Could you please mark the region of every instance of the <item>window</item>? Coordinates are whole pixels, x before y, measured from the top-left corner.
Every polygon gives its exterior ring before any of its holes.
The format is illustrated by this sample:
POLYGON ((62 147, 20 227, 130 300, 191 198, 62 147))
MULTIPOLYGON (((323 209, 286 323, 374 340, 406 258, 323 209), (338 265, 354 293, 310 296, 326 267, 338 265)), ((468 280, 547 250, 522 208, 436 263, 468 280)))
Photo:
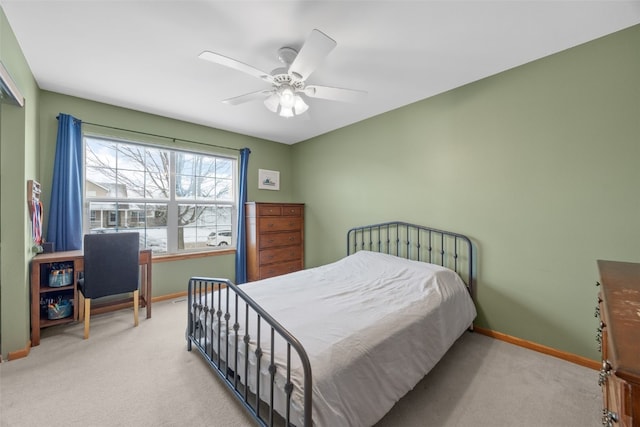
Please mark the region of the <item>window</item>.
POLYGON ((103 233, 127 231, 136 231, 140 233, 141 245, 159 253, 179 253, 235 245, 236 189, 236 159, 208 154, 173 150, 164 148, 85 135, 85 233, 103 233))

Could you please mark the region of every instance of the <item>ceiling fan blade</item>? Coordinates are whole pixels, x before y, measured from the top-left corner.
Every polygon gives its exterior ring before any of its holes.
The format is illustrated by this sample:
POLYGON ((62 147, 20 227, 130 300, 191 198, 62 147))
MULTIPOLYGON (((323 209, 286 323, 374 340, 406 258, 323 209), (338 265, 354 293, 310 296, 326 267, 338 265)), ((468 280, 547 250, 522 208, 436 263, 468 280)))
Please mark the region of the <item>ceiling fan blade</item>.
POLYGON ((325 86, 309 85, 304 88, 304 93, 311 98, 317 98, 338 101, 344 102, 357 103, 365 99, 367 95, 367 92, 358 90, 338 88, 325 86))
POLYGON ((322 61, 337 45, 336 41, 315 28, 307 39, 289 68, 289 73, 302 80, 306 80, 322 61))
POLYGON ((231 105, 237 105, 248 102, 256 100, 262 100, 274 92, 271 90, 264 90, 260 91, 254 92, 235 97, 226 99, 221 102, 231 105))
POLYGON ((231 68, 261 79, 272 84, 274 82, 273 78, 270 74, 251 66, 223 55, 208 51, 203 51, 199 56, 199 58, 231 68))

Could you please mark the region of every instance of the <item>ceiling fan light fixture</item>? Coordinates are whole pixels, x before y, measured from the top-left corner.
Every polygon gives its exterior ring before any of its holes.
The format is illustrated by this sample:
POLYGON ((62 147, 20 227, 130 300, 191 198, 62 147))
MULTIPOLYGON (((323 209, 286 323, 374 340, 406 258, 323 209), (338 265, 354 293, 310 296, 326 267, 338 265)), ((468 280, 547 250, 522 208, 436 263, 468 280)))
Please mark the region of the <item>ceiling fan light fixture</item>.
POLYGON ((281 105, 279 116, 287 118, 294 117, 294 113, 292 108, 290 107, 286 107, 281 105))
POLYGON ((265 106, 271 111, 278 114, 282 117, 289 118, 304 113, 309 107, 299 95, 295 91, 290 85, 282 85, 277 91, 273 93, 267 98, 264 101, 265 106))
POLYGON ((280 91, 280 103, 281 107, 289 109, 293 108, 295 101, 296 96, 293 90, 290 86, 283 86, 280 91))
POLYGON ((308 110, 309 106, 308 106, 300 95, 295 95, 295 99, 294 108, 295 114, 298 115, 302 114, 308 110))
POLYGON ((274 113, 277 113, 280 102, 280 98, 278 94, 277 93, 273 93, 268 97, 264 100, 264 104, 268 109, 274 113))

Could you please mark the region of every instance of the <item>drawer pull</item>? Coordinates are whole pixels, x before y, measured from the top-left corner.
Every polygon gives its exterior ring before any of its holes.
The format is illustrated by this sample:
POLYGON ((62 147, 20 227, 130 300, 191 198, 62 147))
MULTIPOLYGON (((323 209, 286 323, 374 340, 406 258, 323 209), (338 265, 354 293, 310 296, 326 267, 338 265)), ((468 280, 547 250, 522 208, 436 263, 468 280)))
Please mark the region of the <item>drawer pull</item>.
MULTIPOLYGON (((597 329, 597 334, 600 338, 602 337, 602 333, 606 325, 601 321, 597 329)), ((597 341, 600 342, 600 340, 597 341)))
POLYGON ((599 386, 603 386, 611 372, 612 367, 611 366, 609 362, 605 360, 603 360, 602 365, 602 367, 599 374, 598 384, 599 386))
POLYGON ((613 423, 617 423, 618 421, 618 417, 617 413, 610 411, 609 410, 605 408, 602 412, 602 425, 608 427, 613 427, 613 423))
POLYGON ((599 326, 597 329, 596 337, 596 341, 598 344, 598 351, 601 352, 602 352, 602 337, 605 324, 601 321, 599 326))

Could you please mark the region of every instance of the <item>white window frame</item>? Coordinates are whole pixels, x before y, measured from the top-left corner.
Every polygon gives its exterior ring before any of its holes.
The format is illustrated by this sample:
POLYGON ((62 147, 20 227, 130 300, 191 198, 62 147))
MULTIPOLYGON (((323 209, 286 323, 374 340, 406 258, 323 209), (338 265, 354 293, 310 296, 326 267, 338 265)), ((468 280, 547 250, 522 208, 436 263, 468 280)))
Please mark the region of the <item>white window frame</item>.
MULTIPOLYGON (((86 154, 87 138, 119 144, 125 144, 169 151, 170 155, 170 168, 169 181, 170 195, 169 199, 135 198, 100 197, 88 196, 85 188, 83 192, 83 233, 90 233, 91 217, 90 202, 105 203, 150 204, 167 204, 167 234, 166 251, 160 251, 161 254, 182 254, 207 251, 214 251, 222 249, 232 249, 236 247, 237 235, 237 227, 239 183, 238 168, 239 161, 238 157, 223 155, 218 153, 195 150, 179 149, 132 140, 122 139, 86 133, 83 137, 83 183, 86 188, 86 154), (208 156, 232 161, 232 191, 231 200, 206 200, 191 198, 176 198, 176 153, 208 156), (229 246, 221 247, 213 247, 209 246, 193 248, 178 249, 178 205, 190 204, 201 206, 227 206, 231 208, 231 221, 232 241, 229 246)), ((204 236, 205 246, 208 236, 204 236)), ((142 216, 147 221, 146 214, 142 216)), ((157 251, 152 246, 152 250, 157 251)))

